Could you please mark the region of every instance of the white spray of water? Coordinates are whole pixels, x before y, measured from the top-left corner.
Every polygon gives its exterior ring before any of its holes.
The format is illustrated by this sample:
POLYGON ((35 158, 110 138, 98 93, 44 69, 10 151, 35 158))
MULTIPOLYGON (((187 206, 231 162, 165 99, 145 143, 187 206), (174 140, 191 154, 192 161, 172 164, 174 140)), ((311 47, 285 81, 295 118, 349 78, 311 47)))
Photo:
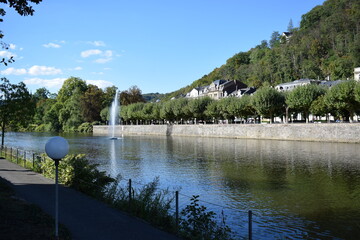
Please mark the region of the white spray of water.
POLYGON ((118 121, 119 108, 120 108, 118 100, 118 92, 117 90, 113 101, 111 106, 110 113, 110 123, 112 134, 111 132, 111 137, 114 138, 115 136, 115 126, 117 125, 118 121))

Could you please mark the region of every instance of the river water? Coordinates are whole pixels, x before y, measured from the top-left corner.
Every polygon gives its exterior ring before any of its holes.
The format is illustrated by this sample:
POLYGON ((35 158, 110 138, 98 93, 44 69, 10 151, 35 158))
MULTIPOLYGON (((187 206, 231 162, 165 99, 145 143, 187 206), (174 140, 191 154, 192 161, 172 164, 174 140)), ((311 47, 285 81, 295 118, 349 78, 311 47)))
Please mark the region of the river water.
MULTIPOLYGON (((135 184, 148 183, 159 175, 161 188, 168 188, 172 190, 180 190, 180 206, 184 208, 192 195, 200 195, 200 203, 219 215, 223 211, 227 218, 227 222, 236 233, 239 239, 247 237, 247 210, 253 210, 253 239, 360 239, 360 144, 303 142, 291 141, 257 140, 152 136, 126 136, 116 140, 111 140, 107 137, 75 134, 62 135, 70 142, 70 153, 85 153, 90 161, 99 164, 99 169, 107 172, 114 177, 119 174, 126 179, 132 179, 135 184)), ((51 135, 47 133, 7 133, 4 143, 8 146, 44 153, 44 145, 51 135)))

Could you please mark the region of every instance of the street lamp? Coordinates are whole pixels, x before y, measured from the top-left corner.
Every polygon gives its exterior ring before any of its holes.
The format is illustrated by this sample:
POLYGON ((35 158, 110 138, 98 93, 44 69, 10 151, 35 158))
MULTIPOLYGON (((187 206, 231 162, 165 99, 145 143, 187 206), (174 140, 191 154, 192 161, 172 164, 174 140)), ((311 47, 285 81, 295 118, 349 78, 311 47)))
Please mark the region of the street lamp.
POLYGON ((46 143, 45 146, 45 151, 48 156, 55 162, 55 238, 58 239, 58 169, 59 161, 68 154, 69 149, 69 145, 66 139, 65 139, 61 137, 58 136, 50 138, 46 143))

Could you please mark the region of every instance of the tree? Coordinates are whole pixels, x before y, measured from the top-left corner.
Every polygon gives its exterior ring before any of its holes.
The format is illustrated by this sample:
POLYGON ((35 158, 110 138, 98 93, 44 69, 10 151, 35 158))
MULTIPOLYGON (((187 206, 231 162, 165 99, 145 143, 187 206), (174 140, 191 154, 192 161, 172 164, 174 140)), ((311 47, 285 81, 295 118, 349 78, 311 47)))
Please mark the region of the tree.
POLYGON ((288 24, 287 30, 288 32, 292 32, 294 28, 293 26, 293 22, 291 18, 288 24))
POLYGON ((314 101, 320 96, 324 94, 325 94, 325 89, 317 85, 310 84, 308 85, 300 86, 296 88, 287 95, 286 99, 286 103, 289 108, 297 112, 301 112, 303 113, 307 124, 309 121, 309 116, 310 108, 313 102, 314 101))
POLYGON ((44 87, 42 88, 40 88, 36 90, 36 91, 33 95, 34 97, 37 101, 43 99, 48 99, 51 94, 49 90, 44 87))
POLYGON ((83 94, 87 89, 87 85, 85 81, 79 78, 75 77, 71 77, 66 80, 65 81, 62 86, 58 93, 57 100, 63 103, 75 94, 75 93, 79 94, 83 94))
POLYGON ((0 120, 2 135, 1 144, 4 145, 4 140, 6 128, 10 125, 16 126, 20 125, 24 126, 27 122, 31 120, 34 113, 35 105, 31 95, 27 89, 25 84, 21 82, 18 84, 11 84, 7 78, 1 78, 2 83, 0 85, 0 120))
POLYGON ((188 105, 189 113, 192 116, 198 120, 205 120, 206 116, 205 111, 208 105, 214 100, 208 97, 203 97, 201 98, 200 98, 189 101, 188 105))
POLYGON ((109 107, 110 107, 112 103, 114 100, 115 95, 118 88, 114 86, 110 87, 105 88, 104 93, 103 102, 102 106, 104 107, 102 108, 109 107))
POLYGON ((145 100, 142 96, 142 93, 140 89, 136 86, 132 86, 128 90, 120 92, 120 101, 121 105, 128 105, 134 103, 141 102, 145 102, 145 100))
POLYGON ((274 116, 279 115, 283 112, 283 108, 285 104, 285 99, 282 93, 279 92, 273 88, 269 87, 263 87, 258 90, 255 93, 252 98, 252 104, 255 109, 259 115, 270 118, 270 123, 274 122, 273 121, 274 116))
POLYGON ((336 110, 338 114, 342 116, 343 118, 347 119, 351 122, 353 121, 353 117, 355 113, 359 112, 360 108, 360 103, 356 99, 356 93, 355 89, 357 88, 358 83, 353 80, 348 80, 350 81, 345 81, 338 84, 329 89, 329 90, 325 96, 325 103, 332 109, 336 110))
POLYGON ((102 109, 102 105, 103 101, 104 93, 101 89, 94 85, 90 84, 84 94, 81 98, 81 108, 83 117, 86 122, 102 121, 101 120, 100 113, 102 109))
POLYGON ((274 31, 271 36, 269 43, 270 44, 270 48, 272 48, 276 46, 280 41, 280 35, 278 31, 274 31))
POLYGON ((333 110, 329 108, 329 107, 325 102, 325 95, 321 95, 314 101, 312 103, 310 107, 310 111, 313 115, 318 116, 326 116, 327 120, 329 120, 329 113, 333 110))

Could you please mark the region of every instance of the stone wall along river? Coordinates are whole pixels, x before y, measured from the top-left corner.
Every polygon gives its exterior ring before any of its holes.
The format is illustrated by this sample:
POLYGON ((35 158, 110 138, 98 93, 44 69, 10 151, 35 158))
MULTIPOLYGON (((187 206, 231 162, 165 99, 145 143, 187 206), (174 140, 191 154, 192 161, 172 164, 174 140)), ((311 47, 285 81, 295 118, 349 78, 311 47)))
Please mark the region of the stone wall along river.
MULTIPOLYGON (((327 124, 321 123, 312 123, 310 124, 224 124, 215 124, 179 125, 122 125, 116 126, 115 132, 115 136, 130 135, 151 135, 174 136, 212 137, 234 138, 253 139, 293 140, 300 141, 316 141, 333 142, 356 143, 360 143, 360 123, 333 123, 327 124)), ((109 133, 109 126, 94 126, 93 132, 95 136, 108 135, 109 133)))

